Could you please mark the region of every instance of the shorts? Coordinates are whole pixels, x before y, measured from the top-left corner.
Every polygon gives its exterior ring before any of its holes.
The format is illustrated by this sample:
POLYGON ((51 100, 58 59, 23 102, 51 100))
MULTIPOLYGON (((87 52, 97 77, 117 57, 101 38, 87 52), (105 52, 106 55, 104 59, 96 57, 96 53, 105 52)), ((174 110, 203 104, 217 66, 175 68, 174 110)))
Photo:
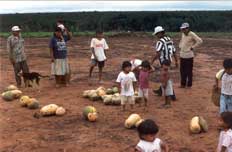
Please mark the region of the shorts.
POLYGON ((232 95, 227 95, 221 94, 220 99, 220 114, 223 112, 232 112, 232 95))
POLYGON ((103 68, 105 64, 105 61, 98 61, 94 59, 91 59, 91 65, 95 65, 94 66, 98 65, 99 68, 103 68))
POLYGON ((147 99, 148 99, 148 95, 149 89, 147 88, 148 89, 143 89, 139 88, 138 91, 138 95, 139 97, 143 97, 147 99))
POLYGON ((174 95, 173 91, 174 93, 173 88, 172 81, 170 80, 168 80, 167 85, 165 89, 162 87, 162 91, 165 92, 165 96, 173 96, 174 95))
POLYGON ((127 103, 132 104, 130 105, 135 104, 135 102, 133 96, 125 96, 121 95, 121 105, 125 105, 127 103))

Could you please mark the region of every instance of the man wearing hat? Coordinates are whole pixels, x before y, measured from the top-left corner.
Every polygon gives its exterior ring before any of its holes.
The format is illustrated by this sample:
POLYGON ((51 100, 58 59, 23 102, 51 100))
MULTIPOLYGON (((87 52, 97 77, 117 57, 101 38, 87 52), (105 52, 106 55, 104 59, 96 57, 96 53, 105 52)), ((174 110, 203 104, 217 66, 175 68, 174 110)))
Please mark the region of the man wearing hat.
MULTIPOLYGON (((151 66, 157 58, 158 59, 159 59, 161 66, 163 65, 163 62, 169 61, 171 64, 172 60, 172 56, 174 56, 175 60, 175 64, 177 68, 178 66, 178 62, 175 49, 173 42, 170 37, 169 37, 165 35, 165 31, 163 27, 162 26, 159 26, 155 27, 153 35, 155 35, 158 39, 155 49, 156 49, 156 53, 151 62, 151 66)), ((153 90, 153 92, 160 96, 162 96, 163 92, 162 90, 162 86, 160 86, 158 90, 153 90)), ((173 89, 173 94, 169 97, 171 97, 171 100, 176 100, 176 97, 173 89)))
POLYGON ((7 50, 9 54, 9 58, 14 68, 15 77, 17 84, 18 87, 21 87, 21 77, 17 74, 22 70, 23 73, 29 73, 29 69, 26 60, 26 56, 24 50, 24 40, 22 37, 20 31, 22 30, 18 27, 20 26, 14 26, 11 28, 12 34, 12 35, 8 37, 7 42, 7 50))
POLYGON ((179 45, 180 51, 180 67, 181 79, 181 83, 180 88, 184 88, 186 87, 191 88, 192 84, 192 79, 193 73, 192 75, 193 65, 193 61, 195 48, 201 44, 203 42, 201 38, 194 33, 195 32, 190 31, 189 24, 190 23, 183 23, 180 28, 182 35, 179 45))

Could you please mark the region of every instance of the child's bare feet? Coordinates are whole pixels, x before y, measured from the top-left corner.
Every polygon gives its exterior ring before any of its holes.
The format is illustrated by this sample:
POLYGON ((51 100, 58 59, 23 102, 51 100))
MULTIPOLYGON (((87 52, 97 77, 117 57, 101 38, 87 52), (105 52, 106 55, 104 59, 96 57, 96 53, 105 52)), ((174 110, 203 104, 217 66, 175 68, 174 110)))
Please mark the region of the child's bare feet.
POLYGON ((169 104, 164 104, 163 103, 162 108, 167 109, 167 108, 171 108, 171 105, 169 104))

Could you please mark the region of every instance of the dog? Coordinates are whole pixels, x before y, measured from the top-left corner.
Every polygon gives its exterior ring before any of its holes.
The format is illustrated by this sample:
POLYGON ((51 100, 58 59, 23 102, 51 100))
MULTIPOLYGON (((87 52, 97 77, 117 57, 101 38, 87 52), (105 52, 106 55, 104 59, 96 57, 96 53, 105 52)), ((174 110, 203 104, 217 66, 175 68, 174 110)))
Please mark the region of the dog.
POLYGON ((20 72, 19 74, 18 72, 18 76, 19 76, 23 77, 26 89, 28 87, 34 87, 34 83, 35 84, 39 87, 40 83, 40 79, 43 78, 48 77, 50 76, 44 76, 36 72, 24 73, 20 72))

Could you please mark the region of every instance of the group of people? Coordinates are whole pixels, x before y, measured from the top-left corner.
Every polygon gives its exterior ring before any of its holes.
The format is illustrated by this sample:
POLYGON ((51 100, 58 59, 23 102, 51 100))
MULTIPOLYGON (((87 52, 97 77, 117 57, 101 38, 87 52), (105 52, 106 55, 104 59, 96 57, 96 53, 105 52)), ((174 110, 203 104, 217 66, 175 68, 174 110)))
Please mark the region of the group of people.
MULTIPOLYGON (((168 109, 171 105, 171 101, 176 99, 169 70, 174 58, 176 67, 180 67, 180 73, 181 77, 180 88, 191 88, 192 86, 194 51, 202 42, 201 38, 191 31, 188 23, 183 23, 180 28, 182 35, 179 46, 180 50, 180 64, 178 61, 176 49, 171 38, 165 34, 164 28, 160 26, 155 27, 153 35, 157 37, 154 56, 151 61, 135 59, 122 62, 122 70, 118 75, 116 81, 119 86, 121 94, 121 100, 122 110, 126 110, 126 104, 129 104, 132 109, 135 102, 133 98, 136 86, 138 86, 138 94, 144 103, 146 108, 149 98, 149 77, 150 73, 156 71, 152 65, 155 60, 159 60, 161 67, 160 79, 161 83, 159 90, 155 90, 154 92, 165 97, 165 102, 163 107, 168 109), (137 81, 139 85, 135 85, 137 81)), ((67 43, 72 37, 72 35, 62 22, 58 21, 53 35, 49 44, 51 60, 51 74, 55 76, 56 86, 59 87, 63 85, 67 86, 70 80, 70 68, 67 57, 67 43)), ((231 129, 232 125, 232 114, 227 112, 232 110, 232 61, 230 59, 224 61, 224 70, 221 77, 222 83, 222 90, 220 110, 222 120, 227 128, 227 130, 221 133, 218 152, 229 151, 229 146, 232 150, 232 133, 231 129)), ((24 40, 21 35, 19 26, 13 26, 11 30, 12 34, 7 40, 7 49, 9 53, 9 58, 14 68, 15 78, 19 88, 21 85, 21 79, 18 73, 22 70, 23 73, 29 73, 29 69, 27 64, 26 57, 24 50, 24 40)), ((135 149, 135 151, 142 152, 144 151, 149 152, 158 151, 156 152, 168 151, 166 144, 159 139, 155 137, 159 129, 156 123, 152 120, 149 119, 144 121, 139 125, 138 129, 140 140, 135 149)), ((95 66, 98 66, 99 72, 99 83, 102 83, 102 72, 107 58, 106 53, 109 48, 108 44, 104 38, 103 31, 97 29, 96 33, 96 37, 92 38, 90 48, 92 54, 91 59, 91 64, 89 68, 89 81, 91 81, 92 73, 95 66)), ((218 80, 217 82, 216 87, 218 87, 218 80)))

